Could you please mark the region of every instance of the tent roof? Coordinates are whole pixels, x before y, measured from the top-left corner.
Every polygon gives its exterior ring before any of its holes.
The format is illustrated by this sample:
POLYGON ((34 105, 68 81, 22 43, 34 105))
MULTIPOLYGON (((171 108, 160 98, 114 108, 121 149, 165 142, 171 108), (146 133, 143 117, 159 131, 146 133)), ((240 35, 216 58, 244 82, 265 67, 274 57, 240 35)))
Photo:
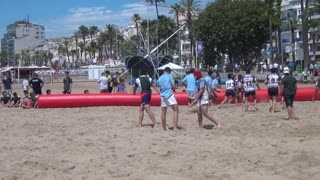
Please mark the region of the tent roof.
POLYGON ((182 69, 180 70, 184 69, 184 68, 176 64, 170 62, 170 63, 164 65, 156 69, 160 70, 164 70, 167 66, 168 67, 173 70, 178 70, 182 69))

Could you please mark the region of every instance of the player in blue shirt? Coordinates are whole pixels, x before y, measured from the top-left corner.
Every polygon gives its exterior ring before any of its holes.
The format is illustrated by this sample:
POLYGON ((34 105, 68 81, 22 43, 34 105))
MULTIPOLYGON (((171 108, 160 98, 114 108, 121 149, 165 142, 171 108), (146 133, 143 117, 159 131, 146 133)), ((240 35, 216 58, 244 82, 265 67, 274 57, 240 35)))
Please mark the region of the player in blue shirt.
POLYGON ((209 115, 208 110, 210 102, 211 90, 211 82, 212 80, 210 76, 212 75, 212 73, 210 69, 208 73, 209 74, 211 74, 202 79, 202 74, 200 70, 196 70, 194 74, 196 78, 197 82, 198 93, 195 99, 191 104, 190 106, 197 104, 198 108, 198 117, 199 127, 202 128, 202 126, 203 116, 204 116, 214 123, 216 127, 220 128, 220 124, 216 119, 209 115))
MULTIPOLYGON (((195 68, 191 68, 188 75, 182 80, 182 83, 186 86, 187 90, 188 100, 188 106, 190 106, 190 105, 195 98, 196 92, 196 81, 194 75, 195 68)), ((190 107, 189 110, 190 111, 192 111, 190 107)))
POLYGON ((173 129, 176 130, 178 129, 178 121, 179 111, 177 102, 174 96, 174 81, 172 75, 169 73, 171 73, 171 69, 168 67, 167 66, 164 70, 164 72, 160 77, 158 81, 158 84, 160 88, 161 104, 161 118, 162 122, 163 130, 167 130, 166 127, 166 119, 167 107, 171 106, 172 110, 173 108, 174 114, 173 118, 174 124, 173 129))

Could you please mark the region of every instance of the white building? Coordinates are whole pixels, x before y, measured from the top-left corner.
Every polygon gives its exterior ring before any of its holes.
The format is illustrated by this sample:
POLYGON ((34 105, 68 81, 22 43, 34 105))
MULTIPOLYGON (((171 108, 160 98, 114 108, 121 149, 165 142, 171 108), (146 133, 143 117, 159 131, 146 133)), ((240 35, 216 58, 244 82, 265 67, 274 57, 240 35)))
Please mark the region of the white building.
MULTIPOLYGON (((292 51, 296 52, 295 53, 295 57, 296 61, 303 61, 303 48, 302 41, 301 26, 302 22, 301 17, 301 7, 300 0, 283 0, 281 9, 282 13, 282 19, 283 23, 287 23, 288 27, 281 32, 281 41, 283 53, 290 53, 290 58, 284 60, 289 62, 292 58, 292 51), (298 27, 294 31, 294 35, 290 30, 292 24, 289 23, 290 19, 296 19, 298 22, 298 27), (295 40, 295 45, 292 45, 292 36, 295 40)), ((312 29, 309 24, 309 31, 308 38, 310 60, 318 60, 320 56, 320 37, 319 28, 312 29), (314 33, 314 39, 313 36, 313 31, 314 33), (315 54, 313 53, 315 50, 315 54)), ((320 15, 312 13, 307 19, 319 19, 320 15)), ((312 1, 308 3, 311 4, 312 1)))
POLYGON ((21 52, 23 50, 33 49, 38 46, 41 45, 45 44, 45 30, 44 26, 33 24, 26 20, 21 20, 23 21, 17 21, 14 23, 7 26, 7 31, 2 40, 1 41, 1 50, 3 51, 15 53, 21 52))

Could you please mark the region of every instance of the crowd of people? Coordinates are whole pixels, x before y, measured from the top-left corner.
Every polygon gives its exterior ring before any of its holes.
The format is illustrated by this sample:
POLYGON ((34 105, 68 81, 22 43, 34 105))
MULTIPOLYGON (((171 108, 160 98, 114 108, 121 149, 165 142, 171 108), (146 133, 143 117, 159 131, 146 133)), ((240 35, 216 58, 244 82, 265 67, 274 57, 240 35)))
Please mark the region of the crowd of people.
MULTIPOLYGON (((167 67, 156 83, 149 76, 146 70, 141 70, 140 75, 134 82, 132 90, 133 95, 139 93, 141 97, 141 101, 139 117, 139 125, 142 126, 144 115, 144 111, 146 111, 155 127, 157 126, 157 121, 150 107, 152 88, 161 96, 161 120, 163 129, 166 130, 166 120, 167 108, 170 107, 173 111, 173 129, 178 129, 179 109, 178 104, 174 96, 175 89, 177 88, 169 67, 167 67)), ((212 70, 207 71, 207 76, 203 77, 202 71, 191 68, 187 73, 182 82, 185 87, 188 98, 188 110, 191 112, 197 112, 199 127, 202 127, 203 117, 213 122, 216 127, 220 127, 219 121, 208 113, 208 109, 215 101, 218 96, 217 94, 222 90, 221 85, 221 78, 218 72, 214 76, 212 70), (197 109, 191 109, 196 105, 197 109)), ((293 104, 297 88, 297 81, 292 75, 289 67, 284 67, 281 74, 276 68, 271 68, 270 72, 267 76, 264 82, 268 87, 268 91, 270 106, 269 111, 274 113, 276 110, 277 99, 280 95, 288 111, 288 120, 296 118, 293 104)), ((245 75, 229 73, 227 76, 228 78, 225 83, 225 96, 222 102, 218 106, 220 109, 225 103, 245 104, 245 112, 248 112, 250 105, 254 107, 255 111, 259 110, 257 106, 256 88, 260 90, 259 84, 255 77, 251 73, 250 69, 247 69, 245 75), (253 98, 252 102, 249 101, 249 97, 253 98)), ((12 92, 12 80, 9 72, 6 72, 1 82, 2 89, 1 98, 1 106, 10 107, 33 108, 37 108, 37 97, 42 94, 42 88, 44 83, 35 72, 30 80, 26 76, 22 83, 22 88, 24 97, 20 98, 16 92, 12 92)), ((102 73, 98 81, 100 93, 127 93, 127 89, 125 84, 119 73, 115 73, 112 77, 108 70, 102 73)), ((72 91, 72 86, 73 82, 67 70, 63 79, 63 94, 70 94, 72 91)), ((318 77, 312 101, 316 100, 320 86, 320 79, 318 77)), ((47 95, 51 95, 51 89, 46 90, 47 95)), ((85 95, 89 93, 89 90, 84 90, 85 95)))

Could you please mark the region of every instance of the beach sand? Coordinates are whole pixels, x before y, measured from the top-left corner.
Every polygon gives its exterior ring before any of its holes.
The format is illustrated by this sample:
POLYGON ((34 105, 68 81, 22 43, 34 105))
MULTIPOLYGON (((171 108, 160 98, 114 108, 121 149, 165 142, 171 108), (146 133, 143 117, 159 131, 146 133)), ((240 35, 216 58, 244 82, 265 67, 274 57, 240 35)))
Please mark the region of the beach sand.
MULTIPOLYGON (((243 112, 245 106, 229 104, 219 109, 215 106, 210 107, 210 113, 223 124, 220 129, 215 129, 210 121, 204 120, 205 128, 198 128, 197 115, 193 113, 189 113, 186 106, 180 106, 179 131, 163 131, 160 124, 158 128, 153 129, 149 117, 145 113, 144 127, 138 128, 138 107, 103 107, 56 109, 26 109, 0 108, 0 179, 137 179, 164 180, 213 179, 259 179, 267 180, 282 179, 320 179, 320 126, 319 115, 320 101, 314 102, 295 102, 296 113, 300 120, 286 121, 287 111, 278 106, 279 112, 273 114, 268 111, 269 105, 265 103, 258 103, 259 111, 243 112)), ((92 92, 98 92, 98 85, 94 82, 76 82, 73 89, 73 93, 82 93, 84 89, 88 89, 92 92)), ((45 84, 43 90, 52 89, 52 93, 60 93, 62 89, 61 83, 45 84)), ((151 107, 159 124, 160 122, 160 107, 151 107)), ((169 108, 167 116, 167 125, 173 127, 172 112, 169 108)))

